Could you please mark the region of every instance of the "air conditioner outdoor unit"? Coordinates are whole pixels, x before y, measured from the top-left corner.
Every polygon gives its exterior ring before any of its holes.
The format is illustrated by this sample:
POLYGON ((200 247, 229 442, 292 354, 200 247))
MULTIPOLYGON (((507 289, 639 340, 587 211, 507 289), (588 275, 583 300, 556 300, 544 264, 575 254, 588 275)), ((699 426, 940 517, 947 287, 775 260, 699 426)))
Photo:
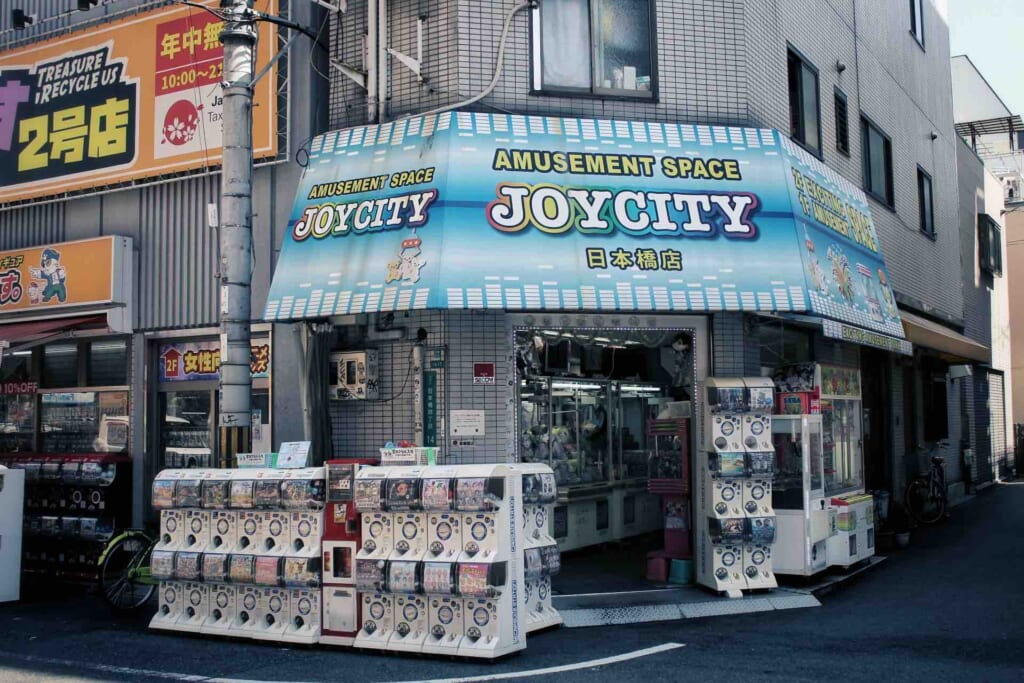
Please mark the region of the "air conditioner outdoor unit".
POLYGON ((375 400, 379 397, 378 364, 379 351, 375 350, 365 350, 363 351, 339 352, 331 353, 329 357, 329 398, 336 400, 375 400))

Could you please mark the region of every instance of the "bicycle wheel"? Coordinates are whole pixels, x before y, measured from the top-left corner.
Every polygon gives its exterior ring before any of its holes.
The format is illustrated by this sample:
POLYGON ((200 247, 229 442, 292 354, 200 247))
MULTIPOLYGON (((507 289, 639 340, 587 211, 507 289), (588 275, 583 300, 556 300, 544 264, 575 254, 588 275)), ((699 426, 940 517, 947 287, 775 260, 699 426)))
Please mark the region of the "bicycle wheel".
POLYGON ((933 490, 928 480, 923 478, 919 478, 912 481, 907 487, 905 501, 907 509, 913 519, 921 524, 930 525, 941 519, 945 511, 946 502, 945 497, 933 490))
POLYGON ((141 568, 148 567, 152 540, 143 534, 133 534, 119 539, 108 550, 100 570, 100 592, 109 605, 116 610, 127 612, 140 608, 149 600, 156 588, 154 584, 142 582, 137 575, 141 568))

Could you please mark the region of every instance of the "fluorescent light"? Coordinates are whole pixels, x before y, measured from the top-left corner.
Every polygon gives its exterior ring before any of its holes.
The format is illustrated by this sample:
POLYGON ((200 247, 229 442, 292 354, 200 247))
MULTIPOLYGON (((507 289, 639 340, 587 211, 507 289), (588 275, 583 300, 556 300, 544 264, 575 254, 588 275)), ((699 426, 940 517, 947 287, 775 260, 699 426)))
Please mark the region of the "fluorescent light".
POLYGON ((568 389, 591 390, 603 389, 603 385, 593 384, 583 384, 563 382, 552 382, 552 388, 559 389, 568 389))
POLYGON ((22 351, 16 351, 11 353, 10 355, 15 356, 28 356, 32 354, 32 350, 26 350, 22 351))
POLYGON ((601 342, 609 343, 612 341, 608 338, 600 337, 596 337, 595 336, 594 341, 601 342))
POLYGON ((621 391, 648 392, 660 392, 662 388, 651 386, 629 385, 625 385, 621 387, 621 391))

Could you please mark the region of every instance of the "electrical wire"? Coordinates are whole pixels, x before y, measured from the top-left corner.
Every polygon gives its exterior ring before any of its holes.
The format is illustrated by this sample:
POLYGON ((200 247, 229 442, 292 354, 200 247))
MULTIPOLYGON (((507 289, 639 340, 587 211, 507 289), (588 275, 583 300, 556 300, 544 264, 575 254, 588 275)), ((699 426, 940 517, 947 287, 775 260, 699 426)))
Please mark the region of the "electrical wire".
POLYGON ((410 378, 412 376, 415 365, 414 352, 415 354, 415 344, 410 351, 408 371, 407 372, 401 388, 398 393, 391 396, 385 399, 379 399, 379 402, 386 403, 397 399, 404 395, 410 378))
POLYGON ((504 56, 509 30, 516 15, 523 10, 537 6, 537 0, 523 0, 509 11, 505 19, 499 42, 494 75, 487 87, 475 96, 454 104, 448 105, 424 112, 411 114, 407 116, 430 116, 465 107, 475 103, 492 93, 500 80, 503 68, 504 56))

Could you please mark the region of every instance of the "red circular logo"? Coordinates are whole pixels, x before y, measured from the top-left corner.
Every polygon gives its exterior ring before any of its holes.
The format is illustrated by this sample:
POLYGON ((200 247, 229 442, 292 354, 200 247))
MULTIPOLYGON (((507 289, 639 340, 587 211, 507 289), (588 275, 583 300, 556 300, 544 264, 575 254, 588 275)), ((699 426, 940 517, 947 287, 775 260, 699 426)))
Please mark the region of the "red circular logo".
POLYGON ((187 100, 179 100, 170 107, 165 115, 162 129, 164 140, 178 146, 186 144, 192 141, 198 129, 199 123, 199 114, 193 103, 187 100))

